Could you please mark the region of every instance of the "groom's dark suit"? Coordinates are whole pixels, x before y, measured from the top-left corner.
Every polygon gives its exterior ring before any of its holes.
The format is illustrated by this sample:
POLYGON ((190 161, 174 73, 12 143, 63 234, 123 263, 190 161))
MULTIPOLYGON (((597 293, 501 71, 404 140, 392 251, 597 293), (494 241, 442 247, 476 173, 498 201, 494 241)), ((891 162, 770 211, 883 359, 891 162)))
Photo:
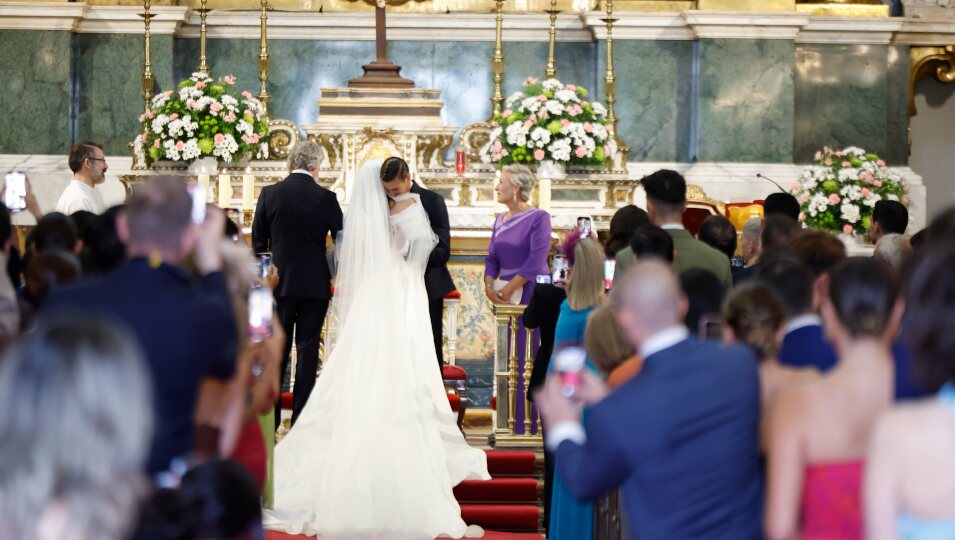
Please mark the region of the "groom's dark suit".
POLYGON ((438 241, 430 256, 425 275, 425 283, 428 295, 430 315, 437 357, 439 366, 443 365, 443 302, 446 295, 456 289, 447 267, 450 256, 450 225, 448 212, 444 198, 441 195, 423 188, 413 181, 411 191, 419 196, 423 207, 428 216, 432 230, 437 237, 438 241))
MULTIPOLYGON (((297 353, 292 419, 293 424, 305 405, 314 386, 317 369, 320 337, 331 294, 329 269, 326 257, 326 244, 329 233, 333 238, 343 227, 342 211, 334 193, 318 185, 310 175, 294 171, 290 176, 274 185, 263 188, 259 197, 252 228, 253 247, 257 253, 271 251, 280 279, 275 293, 278 314, 287 337, 282 368, 283 377, 287 369, 294 328, 297 353)), ((276 418, 277 422, 281 404, 276 404, 276 418)))

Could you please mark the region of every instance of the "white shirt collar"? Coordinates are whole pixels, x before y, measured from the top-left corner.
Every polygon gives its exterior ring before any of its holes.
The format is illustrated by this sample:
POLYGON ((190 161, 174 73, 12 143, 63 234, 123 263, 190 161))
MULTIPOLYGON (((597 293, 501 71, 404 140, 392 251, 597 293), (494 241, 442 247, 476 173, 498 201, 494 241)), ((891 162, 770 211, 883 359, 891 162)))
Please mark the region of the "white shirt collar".
POLYGON ((79 187, 84 191, 90 193, 94 193, 95 189, 84 182, 79 180, 74 177, 71 181, 73 184, 79 187))
POLYGON ((680 224, 672 223, 668 223, 670 224, 664 224, 660 226, 661 229, 668 230, 685 230, 685 229, 684 225, 680 224))
POLYGON ((640 346, 639 351, 641 358, 646 359, 652 355, 669 348, 685 340, 689 337, 689 330, 683 325, 675 325, 649 336, 640 346))
POLYGON ((291 174, 303 174, 308 176, 314 179, 313 175, 309 171, 302 169, 296 169, 291 171, 291 174))
POLYGON ((788 334, 799 329, 811 326, 821 326, 822 322, 820 317, 814 313, 808 313, 806 314, 800 315, 793 318, 788 321, 785 326, 785 333, 788 334))

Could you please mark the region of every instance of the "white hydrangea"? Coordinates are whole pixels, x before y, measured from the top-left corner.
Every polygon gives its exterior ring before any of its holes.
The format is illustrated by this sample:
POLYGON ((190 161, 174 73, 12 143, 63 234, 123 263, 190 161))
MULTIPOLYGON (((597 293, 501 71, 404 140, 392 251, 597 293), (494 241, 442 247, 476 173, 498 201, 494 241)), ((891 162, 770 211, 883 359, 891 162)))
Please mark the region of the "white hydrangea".
POLYGON ((600 124, 592 124, 592 134, 597 140, 604 141, 609 137, 609 133, 604 125, 600 124))
POLYGON ((570 90, 564 89, 559 89, 554 94, 554 98, 564 103, 577 102, 579 101, 576 92, 570 90))
POLYGON ((505 103, 506 108, 511 109, 518 102, 524 99, 525 95, 521 92, 516 92, 509 97, 508 97, 505 103))
POLYGON ((145 157, 144 146, 144 142, 145 134, 141 133, 135 137, 133 146, 134 154, 141 162, 145 157))
POLYGON ((505 132, 506 134, 508 144, 519 146, 524 146, 526 143, 528 131, 523 125, 522 123, 515 122, 507 127, 505 132))
POLYGON ((569 161, 571 158, 571 149, 570 142, 566 139, 558 139, 551 143, 547 149, 550 153, 551 157, 556 161, 569 161))
POLYGON ((251 135, 253 131, 253 126, 247 122, 243 119, 240 119, 235 127, 237 132, 251 135))
POLYGON ((181 159, 181 155, 179 151, 176 147, 176 140, 168 139, 163 142, 163 149, 164 149, 166 158, 173 161, 178 161, 181 159))
POLYGON ((156 134, 162 133, 164 127, 168 124, 169 120, 169 116, 162 114, 155 116, 150 125, 152 131, 156 134))
POLYGON ((152 107, 155 109, 159 109, 163 107, 171 98, 171 91, 167 91, 157 95, 153 98, 152 103, 152 107))
POLYGON ((874 208, 876 203, 881 200, 881 196, 874 192, 870 192, 872 193, 861 202, 866 206, 874 208))
POLYGON ((857 223, 860 219, 860 208, 855 204, 848 202, 843 202, 840 208, 841 217, 849 223, 857 223))
POLYGON ((845 148, 842 152, 847 156, 853 156, 861 158, 865 156, 865 151, 859 147, 852 146, 845 148))
POLYGON ((530 97, 524 99, 521 103, 520 110, 532 112, 537 112, 541 106, 541 102, 535 97, 530 97))
POLYGON ((565 106, 558 101, 554 100, 547 100, 544 104, 544 106, 548 111, 551 115, 559 116, 563 114, 565 110, 565 106))
POLYGON ((213 155, 222 158, 223 161, 230 162, 232 161, 233 154, 238 151, 238 145, 234 138, 231 134, 225 135, 220 143, 215 143, 215 147, 213 151, 213 155))
POLYGON ((551 78, 544 81, 543 84, 543 88, 546 90, 556 91, 565 87, 559 80, 551 78))
POLYGON ((848 198, 849 200, 856 201, 862 199, 861 187, 854 185, 848 185, 843 187, 840 191, 840 193, 844 198, 848 198))
POLYGON ((816 193, 810 200, 808 206, 809 214, 814 217, 819 213, 825 212, 828 210, 829 202, 828 198, 822 193, 816 193))
POLYGON ((198 140, 194 138, 186 141, 185 146, 182 152, 182 156, 184 160, 192 160, 197 158, 201 156, 201 151, 198 145, 198 140))
POLYGON ((595 114, 599 116, 604 116, 607 114, 607 110, 602 104, 598 102, 593 102, 591 106, 595 114))
POLYGON ((230 95, 226 94, 222 96, 221 95, 220 99, 223 105, 231 110, 237 109, 239 103, 237 99, 230 95))
POLYGON ((850 181, 855 181, 859 179, 859 170, 855 168, 841 168, 838 173, 838 180, 841 182, 850 181))
POLYGON ((539 148, 544 148, 551 140, 551 133, 546 128, 538 127, 531 132, 530 137, 532 142, 532 146, 539 148))

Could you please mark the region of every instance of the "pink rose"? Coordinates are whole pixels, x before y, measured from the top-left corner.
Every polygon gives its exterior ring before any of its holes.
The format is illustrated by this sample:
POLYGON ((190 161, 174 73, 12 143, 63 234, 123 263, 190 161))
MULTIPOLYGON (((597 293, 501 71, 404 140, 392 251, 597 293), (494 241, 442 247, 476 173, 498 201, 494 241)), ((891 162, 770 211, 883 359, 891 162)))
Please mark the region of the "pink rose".
POLYGON ((153 110, 149 110, 145 113, 147 114, 147 118, 151 119, 154 118, 155 114, 153 110))
POLYGON ((829 201, 834 204, 838 204, 841 200, 838 194, 831 194, 828 198, 829 201))
POLYGON ((228 75, 224 77, 223 76, 223 81, 230 85, 234 85, 236 81, 236 77, 232 75, 228 75))
POLYGON ((871 191, 867 188, 862 188, 861 191, 861 195, 864 197, 868 197, 871 193, 871 191))
POLYGON ((252 142, 252 140, 250 136, 246 134, 242 134, 241 139, 246 143, 251 144, 252 142))
POLYGON ((178 151, 182 151, 184 149, 185 145, 186 144, 182 141, 177 141, 175 146, 178 151))
POLYGON ((502 112, 502 116, 507 117, 511 116, 514 113, 509 109, 507 109, 502 112))
POLYGON ((154 142, 153 147, 156 148, 160 148, 160 141, 159 139, 155 139, 154 142))
POLYGON ((584 158, 586 155, 586 151, 587 150, 582 147, 578 147, 575 149, 575 153, 578 158, 584 158))
POLYGON ((824 162, 826 164, 824 165, 831 166, 832 164, 832 159, 827 157, 824 162))
POLYGON ((543 149, 538 149, 534 151, 534 159, 538 161, 542 161, 545 157, 545 153, 543 149))
POLYGON ((174 113, 169 115, 169 120, 171 121, 175 120, 179 118, 179 115, 176 113, 174 113))
POLYGON ((499 152, 502 148, 502 144, 501 144, 500 140, 495 140, 491 147, 491 150, 495 152, 499 152))
POLYGON ((237 118, 235 114, 232 112, 230 112, 223 116, 224 120, 228 122, 235 122, 237 118))
POLYGON ((853 232, 853 228, 851 225, 847 224, 843 226, 843 233, 848 234, 852 234, 853 232))
POLYGON ((540 102, 546 101, 547 97, 543 95, 539 95, 541 96, 538 96, 538 101, 542 101, 540 102))
POLYGON ((800 204, 805 204, 809 199, 809 195, 806 193, 804 193, 799 196, 799 200, 800 204))
POLYGON ((793 182, 791 185, 791 192, 795 192, 798 191, 801 187, 800 183, 798 182, 793 182))
POLYGON ((570 123, 570 121, 569 120, 565 118, 566 119, 561 119, 561 125, 565 127, 569 125, 570 123))
POLYGON ((582 101, 581 104, 581 106, 585 107, 590 105, 588 101, 582 101))
POLYGON ((536 115, 534 114, 533 114, 529 117, 529 121, 533 123, 536 123, 537 121, 538 120, 536 115))
POLYGON ((244 97, 248 99, 250 99, 252 96, 250 92, 248 91, 244 91, 240 94, 244 97))
POLYGON ((258 143, 260 139, 259 135, 255 133, 254 132, 251 136, 253 144, 258 143))
POLYGON ((840 157, 842 157, 846 154, 842 153, 844 152, 839 151, 835 152, 835 156, 840 157))
POLYGON ((549 113, 545 110, 541 110, 537 113, 540 120, 545 120, 549 118, 549 113))
POLYGON ((880 159, 876 161, 877 166, 881 167, 885 167, 886 165, 885 161, 884 161, 880 159))
POLYGON ((817 161, 819 161, 822 157, 822 153, 819 151, 817 151, 814 156, 814 160, 817 161))
POLYGON ((534 123, 529 120, 526 120, 523 125, 524 125, 525 128, 528 128, 532 127, 534 123))
POLYGON ((146 119, 146 115, 144 112, 141 116, 140 114, 139 121, 140 123, 144 122, 146 119))
POLYGON ((573 91, 577 90, 576 89, 576 86, 572 84, 569 84, 565 86, 566 90, 573 91))
POLYGON ((872 182, 875 187, 882 187, 883 184, 881 180, 877 179, 872 182))
POLYGON ((223 134, 219 133, 214 136, 214 141, 216 145, 221 144, 224 142, 225 138, 223 134))
POLYGON ((852 165, 851 163, 847 161, 843 161, 841 164, 842 167, 847 168, 851 167, 852 165))
POLYGON ((222 110, 223 109, 223 105, 221 103, 217 102, 213 102, 210 106, 210 110, 213 112, 218 112, 222 110))
POLYGON ((593 129, 593 126, 588 122, 583 123, 583 128, 586 133, 592 133, 593 129))
POLYGON ((196 83, 196 88, 201 89, 205 87, 206 85, 206 83, 202 81, 196 83))

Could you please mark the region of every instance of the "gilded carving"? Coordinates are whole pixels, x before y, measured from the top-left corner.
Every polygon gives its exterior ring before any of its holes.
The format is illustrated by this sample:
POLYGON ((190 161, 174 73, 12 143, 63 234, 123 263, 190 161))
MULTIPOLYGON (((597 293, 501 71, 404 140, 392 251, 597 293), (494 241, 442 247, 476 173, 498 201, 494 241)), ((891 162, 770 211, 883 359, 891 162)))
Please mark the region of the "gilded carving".
POLYGON ((933 46, 923 47, 912 47, 910 53, 911 63, 909 85, 909 115, 914 117, 917 113, 915 102, 915 90, 919 81, 932 74, 939 82, 948 83, 955 81, 955 44, 942 47, 933 46))

